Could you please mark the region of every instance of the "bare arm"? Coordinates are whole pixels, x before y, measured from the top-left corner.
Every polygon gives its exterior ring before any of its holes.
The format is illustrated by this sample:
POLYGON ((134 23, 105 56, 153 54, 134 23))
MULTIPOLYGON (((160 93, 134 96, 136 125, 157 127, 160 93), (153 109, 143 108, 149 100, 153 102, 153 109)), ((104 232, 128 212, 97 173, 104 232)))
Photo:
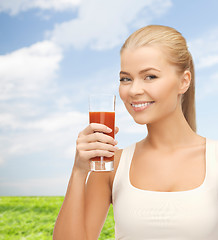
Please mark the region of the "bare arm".
POLYGON ((91 124, 80 133, 77 142, 77 148, 74 166, 73 169, 68 186, 67 192, 56 222, 53 234, 53 240, 74 240, 97 239, 103 225, 111 202, 110 177, 110 173, 91 173, 87 183, 85 184, 89 169, 89 161, 92 157, 99 156, 104 156, 109 157, 113 155, 116 149, 115 146, 116 144, 113 138, 103 133, 109 132, 105 125, 98 124, 91 124))
POLYGON ((107 216, 110 205, 112 202, 112 189, 113 179, 118 165, 122 150, 115 151, 114 161, 115 169, 113 172, 101 173, 96 173, 92 172, 87 183, 86 194, 86 229, 89 234, 87 238, 91 240, 98 239, 107 216))
POLYGON ((76 169, 75 168, 72 172, 67 191, 62 206, 55 224, 53 235, 53 239, 56 240, 67 239, 65 240, 72 239, 70 240, 76 239, 80 240, 85 239, 85 228, 83 224, 85 220, 84 217, 85 211, 84 213, 85 191, 85 186, 86 174, 76 169), (78 224, 80 229, 81 230, 77 231, 78 224))

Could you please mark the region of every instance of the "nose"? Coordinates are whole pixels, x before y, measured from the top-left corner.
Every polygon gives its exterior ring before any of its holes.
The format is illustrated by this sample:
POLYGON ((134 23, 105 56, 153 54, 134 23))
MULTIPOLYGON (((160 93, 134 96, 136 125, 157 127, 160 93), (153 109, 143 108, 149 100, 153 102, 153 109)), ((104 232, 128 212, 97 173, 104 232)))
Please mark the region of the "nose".
POLYGON ((134 96, 143 94, 145 90, 143 89, 143 85, 140 80, 138 80, 134 79, 136 80, 132 81, 131 87, 129 89, 129 94, 132 96, 134 96))

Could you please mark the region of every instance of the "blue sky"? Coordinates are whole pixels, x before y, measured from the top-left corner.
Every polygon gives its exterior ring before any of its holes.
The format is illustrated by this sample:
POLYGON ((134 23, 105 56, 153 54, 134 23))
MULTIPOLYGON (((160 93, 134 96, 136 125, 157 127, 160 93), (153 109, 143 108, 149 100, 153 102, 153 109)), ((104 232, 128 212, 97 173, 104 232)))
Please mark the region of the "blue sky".
POLYGON ((102 91, 117 94, 116 117, 116 124, 121 129, 117 137, 120 149, 146 136, 146 126, 139 126, 133 121, 126 111, 118 95, 119 80, 118 76, 120 63, 119 54, 120 47, 129 34, 139 28, 148 24, 160 24, 174 27, 181 32, 187 40, 189 48, 194 58, 196 70, 196 102, 198 134, 213 139, 217 139, 218 133, 217 123, 218 119, 217 101, 218 95, 218 18, 217 14, 218 2, 214 0, 207 1, 199 0, 186 1, 166 0, 112 0, 108 1, 94 0, 0 0, 0 195, 65 195, 68 180, 73 166, 75 150, 75 142, 78 134, 88 123, 88 94, 102 91))

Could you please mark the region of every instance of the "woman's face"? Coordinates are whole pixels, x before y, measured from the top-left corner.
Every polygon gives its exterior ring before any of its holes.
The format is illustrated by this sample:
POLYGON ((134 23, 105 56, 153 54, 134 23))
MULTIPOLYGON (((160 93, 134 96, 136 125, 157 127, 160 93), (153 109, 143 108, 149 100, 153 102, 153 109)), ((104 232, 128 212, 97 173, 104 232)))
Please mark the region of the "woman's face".
POLYGON ((176 67, 169 63, 166 58, 163 52, 159 47, 148 46, 132 49, 124 49, 121 55, 121 66, 120 79, 119 94, 127 109, 135 121, 140 124, 147 124, 155 122, 166 117, 174 112, 180 102, 181 75, 177 74, 176 67))

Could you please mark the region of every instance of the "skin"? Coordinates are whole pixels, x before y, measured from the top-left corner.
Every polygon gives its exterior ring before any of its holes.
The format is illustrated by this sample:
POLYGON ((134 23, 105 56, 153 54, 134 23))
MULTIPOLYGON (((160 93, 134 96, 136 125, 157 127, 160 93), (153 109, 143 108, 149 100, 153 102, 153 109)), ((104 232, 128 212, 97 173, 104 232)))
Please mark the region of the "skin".
MULTIPOLYGON (((130 170, 130 178, 131 184, 138 188, 154 191, 182 191, 195 188, 202 184, 205 176, 205 139, 193 132, 184 118, 181 107, 181 95, 186 92, 190 84, 191 79, 191 75, 188 70, 178 75, 177 68, 169 63, 165 55, 160 48, 150 46, 134 49, 125 49, 121 55, 121 66, 119 94, 125 105, 128 111, 136 122, 147 126, 148 133, 145 139, 137 143, 130 170), (146 109, 138 112, 139 108, 133 108, 131 104, 140 101, 154 101, 154 103, 146 109)), ((106 135, 109 131, 106 126, 99 124, 92 123, 78 134, 75 160, 66 195, 55 225, 53 236, 53 240, 70 239, 82 240, 85 239, 98 239, 112 201, 112 189, 114 177, 118 166, 122 150, 118 150, 116 146, 117 142, 112 138, 106 135), (91 172, 88 178, 89 168, 89 161, 92 157, 101 156, 114 156, 115 166, 115 171, 101 173, 91 172)), ((119 129, 117 127, 115 131, 117 133, 119 129)))

